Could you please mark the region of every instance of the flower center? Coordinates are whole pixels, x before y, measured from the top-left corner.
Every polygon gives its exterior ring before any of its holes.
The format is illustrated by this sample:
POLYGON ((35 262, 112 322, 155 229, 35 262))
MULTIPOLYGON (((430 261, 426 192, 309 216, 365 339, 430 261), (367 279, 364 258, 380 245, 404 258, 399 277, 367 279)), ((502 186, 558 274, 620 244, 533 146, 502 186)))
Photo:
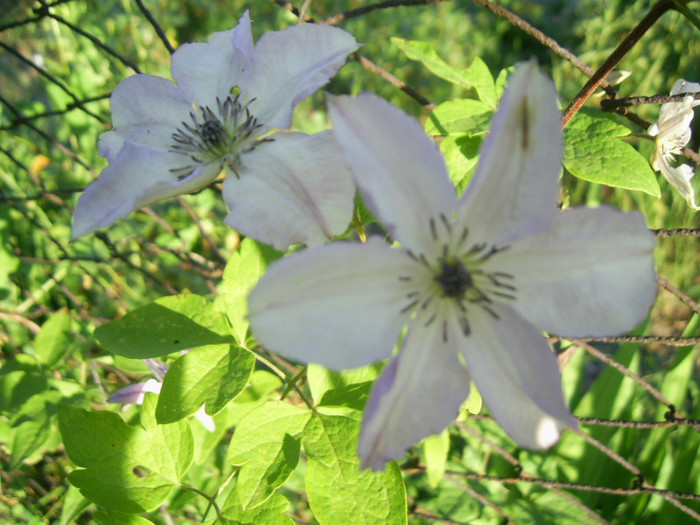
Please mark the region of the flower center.
POLYGON ((446 297, 457 298, 463 297, 468 288, 472 287, 474 283, 470 273, 462 261, 457 259, 451 262, 441 260, 441 269, 439 274, 434 279, 440 286, 446 297))
POLYGON ((424 272, 418 272, 414 275, 401 275, 398 280, 405 284, 407 302, 400 312, 419 312, 426 326, 436 322, 440 322, 444 341, 448 339, 448 326, 455 322, 465 336, 471 334, 471 326, 468 319, 468 310, 473 307, 478 307, 485 311, 494 319, 499 319, 496 303, 514 300, 516 291, 513 274, 489 270, 489 261, 495 256, 508 249, 508 246, 497 246, 482 242, 475 243, 469 240, 469 232, 467 228, 457 231, 452 222, 445 215, 441 215, 439 221, 430 218, 430 233, 435 243, 435 253, 431 254, 422 253, 417 255, 408 250, 409 256, 428 270, 429 279, 424 272), (456 308, 446 309, 439 304, 446 300, 452 301, 456 308), (452 312, 454 318, 450 319, 446 312, 452 312))
POLYGON ((215 110, 209 107, 197 108, 190 112, 190 122, 184 121, 171 136, 172 140, 170 151, 183 156, 183 165, 170 170, 180 181, 194 172, 199 165, 218 164, 220 170, 229 169, 238 177, 239 155, 250 151, 261 143, 273 139, 254 140, 262 126, 250 112, 248 107, 252 100, 245 104, 240 101, 241 95, 238 91, 235 95, 229 95, 223 102, 217 96, 217 104, 215 110))

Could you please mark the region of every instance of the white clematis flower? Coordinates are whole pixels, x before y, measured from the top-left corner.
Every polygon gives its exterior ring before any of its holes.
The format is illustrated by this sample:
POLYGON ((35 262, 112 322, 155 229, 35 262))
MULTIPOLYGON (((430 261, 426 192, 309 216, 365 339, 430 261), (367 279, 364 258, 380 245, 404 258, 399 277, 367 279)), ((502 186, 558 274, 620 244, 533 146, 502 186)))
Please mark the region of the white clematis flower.
POLYGON ((173 54, 171 71, 177 85, 164 78, 141 74, 126 79, 116 87, 111 98, 114 130, 100 136, 99 151, 110 163, 97 180, 88 186, 76 207, 73 228, 74 239, 112 223, 137 209, 172 196, 199 191, 226 172, 223 194, 230 211, 225 221, 249 236, 284 250, 293 243, 319 244, 342 232, 351 220, 354 186, 343 156, 329 131, 311 135, 290 132, 270 134, 271 128, 289 128, 293 107, 328 81, 346 61, 346 55, 359 47, 352 35, 338 28, 305 24, 266 34, 254 45, 248 11, 234 29, 214 34, 207 43, 184 44, 173 54))
POLYGON ((406 448, 432 433, 438 433, 453 421, 473 379, 495 419, 522 446, 539 450, 554 445, 564 427, 577 425, 563 399, 558 362, 540 329, 566 336, 597 336, 624 333, 644 318, 657 291, 652 254, 655 241, 639 213, 626 214, 607 207, 559 212, 556 207, 562 150, 561 125, 554 86, 531 62, 516 68, 482 149, 480 165, 464 197, 458 199, 439 151, 415 120, 374 95, 334 98, 329 113, 340 145, 345 151, 366 202, 402 245, 393 248, 382 239, 372 238, 366 243, 338 243, 304 251, 273 263, 249 297, 249 322, 262 345, 296 359, 338 369, 361 366, 390 357, 404 327, 408 328, 401 347, 376 382, 364 415, 358 450, 364 466, 379 470, 390 460, 400 458, 406 448))
MULTIPOLYGON (((674 156, 682 153, 682 149, 687 145, 691 137, 690 125, 694 117, 694 107, 700 104, 700 100, 695 100, 693 96, 689 95, 678 102, 669 102, 662 105, 658 121, 650 126, 648 133, 656 138, 656 148, 652 156, 651 164, 654 169, 661 172, 671 185, 677 189, 687 202, 690 208, 696 211, 700 210, 695 201, 695 193, 691 183, 694 173, 693 168, 685 163, 675 167, 671 166, 674 156)), ((680 79, 675 82, 670 94, 675 95, 682 93, 695 93, 700 92, 700 84, 680 79)))

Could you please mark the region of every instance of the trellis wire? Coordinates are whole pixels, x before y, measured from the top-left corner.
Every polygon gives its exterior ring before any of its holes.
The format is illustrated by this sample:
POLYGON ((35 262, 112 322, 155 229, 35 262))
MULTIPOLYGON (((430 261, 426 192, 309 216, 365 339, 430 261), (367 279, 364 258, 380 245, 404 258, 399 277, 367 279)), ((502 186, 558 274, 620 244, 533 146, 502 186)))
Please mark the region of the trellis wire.
MULTIPOLYGON (((221 276, 226 259, 197 212, 184 201, 179 200, 214 254, 214 260, 208 260, 195 251, 187 249, 187 241, 172 227, 169 232, 181 241, 180 249, 141 239, 138 250, 104 232, 97 233, 110 255, 106 257, 77 253, 73 247, 54 235, 35 211, 46 202, 68 207, 66 199, 83 188, 47 188, 31 167, 19 160, 12 150, 15 132, 38 138, 53 156, 76 163, 96 177, 96 171, 71 147, 51 135, 50 119, 64 117, 74 112, 85 113, 106 130, 110 119, 104 110, 89 109, 88 105, 105 101, 110 93, 94 93, 86 97, 79 97, 56 75, 19 50, 11 35, 20 28, 52 20, 90 42, 102 53, 117 60, 125 69, 124 76, 141 71, 136 64, 100 39, 57 13, 56 7, 81 0, 57 0, 53 2, 39 1, 37 7, 0 26, 0 49, 4 50, 3 61, 31 69, 47 83, 56 86, 72 100, 65 107, 36 113, 27 113, 5 95, 0 83, 0 103, 3 108, 0 152, 37 188, 29 194, 19 194, 0 187, 0 203, 16 211, 46 237, 60 255, 54 258, 38 258, 20 251, 17 255, 24 261, 41 266, 47 274, 46 286, 27 296, 13 311, 0 311, 0 322, 18 322, 35 334, 40 326, 33 320, 49 313, 41 303, 41 297, 53 288, 62 286, 73 313, 86 321, 101 323, 107 320, 94 317, 89 304, 76 297, 63 285, 60 264, 65 261, 73 263, 108 297, 126 309, 125 303, 113 289, 113 284, 88 267, 87 263, 110 267, 116 264, 119 272, 139 272, 155 290, 172 295, 179 292, 148 265, 149 256, 165 252, 175 257, 192 272, 199 274, 212 292, 221 276)), ((683 512, 687 517, 700 521, 699 513, 683 501, 700 501, 700 494, 680 492, 654 486, 647 481, 649 474, 583 430, 572 430, 582 439, 628 471, 634 480, 631 487, 611 487, 572 483, 557 479, 544 479, 529 473, 515 456, 466 423, 458 423, 458 429, 483 443, 513 467, 513 476, 495 476, 485 472, 447 472, 446 478, 504 519, 509 519, 506 512, 469 484, 492 480, 505 485, 528 483, 557 492, 595 521, 607 523, 602 517, 574 497, 578 492, 594 492, 624 497, 642 494, 657 495, 683 512)), ((641 336, 621 336, 602 338, 581 338, 570 343, 628 377, 658 403, 667 408, 663 421, 627 421, 598 418, 577 418, 583 427, 600 426, 637 430, 688 427, 700 432, 700 421, 686 417, 646 380, 609 356, 591 343, 655 343, 673 347, 699 344, 699 337, 641 336)), ((595 70, 521 17, 488 0, 472 0, 527 33, 591 78, 568 108, 567 117, 601 84, 611 97, 617 97, 616 91, 603 80, 619 61, 621 51, 615 50, 601 68, 595 70)), ((394 0, 370 4, 326 18, 322 23, 335 24, 379 10, 399 7, 430 8, 437 0, 394 0)), ((434 107, 426 96, 377 65, 362 50, 352 56, 370 73, 378 76, 428 108, 434 107)), ((654 5, 645 19, 624 43, 628 50, 636 42, 646 27, 673 7, 673 2, 660 1, 654 5)), ((140 0, 135 0, 136 6, 167 52, 172 53, 174 49, 154 13, 140 0)), ((641 103, 661 103, 671 100, 667 94, 657 96, 603 101, 603 107, 614 111, 641 103)), ((693 312, 700 313, 700 304, 660 275, 659 284, 693 312)), ((700 237, 700 228, 654 229, 658 238, 679 237, 700 237)), ((310 2, 297 6, 283 0, 271 1, 294 14, 307 13, 310 2)), ((445 523, 458 523, 416 507, 413 516, 445 523)), ((404 470, 408 474, 424 474, 426 466, 420 463, 404 470)), ((291 365, 270 356, 282 369, 291 370, 291 365)), ((154 219, 169 225, 154 212, 145 210, 154 219)), ((94 374, 98 388, 102 388, 99 376, 94 374)), ((476 422, 489 416, 471 416, 476 422)), ((552 336, 551 342, 562 342, 559 338, 552 336)))

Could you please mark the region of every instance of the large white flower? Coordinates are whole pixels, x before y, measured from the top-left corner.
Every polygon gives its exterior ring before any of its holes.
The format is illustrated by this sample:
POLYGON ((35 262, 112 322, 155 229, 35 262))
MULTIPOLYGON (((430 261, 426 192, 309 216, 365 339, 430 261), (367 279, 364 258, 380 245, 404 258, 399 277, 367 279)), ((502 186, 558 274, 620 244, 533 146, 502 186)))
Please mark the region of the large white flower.
MULTIPOLYGON (((651 164, 654 169, 661 172, 671 185, 679 191, 693 210, 700 210, 695 201, 695 193, 691 181, 694 175, 694 169, 685 163, 675 167, 670 164, 675 160, 674 156, 682 153, 683 148, 687 145, 691 137, 690 125, 694 116, 694 107, 700 104, 700 100, 695 100, 693 96, 689 95, 677 102, 668 102, 661 106, 658 122, 652 124, 648 130, 649 134, 656 137, 656 148, 652 156, 651 164)), ((682 93, 695 93, 700 92, 700 84, 680 79, 675 82, 670 94, 675 95, 682 93)))
POLYGON ((223 194, 230 211, 225 221, 245 234, 284 250, 293 243, 319 244, 347 228, 352 212, 354 188, 351 175, 330 132, 308 135, 290 132, 270 134, 271 128, 289 128, 294 106, 328 81, 344 63, 347 55, 359 46, 350 34, 338 28, 305 24, 264 35, 257 44, 253 43, 250 19, 247 11, 234 29, 214 34, 207 43, 184 44, 173 54, 171 72, 178 85, 164 78, 141 74, 126 79, 116 87, 111 98, 114 129, 100 136, 99 151, 110 163, 97 180, 87 187, 76 208, 73 229, 73 239, 112 223, 139 208, 176 195, 198 191, 226 172, 223 194))
POLYGON ((364 466, 381 469, 388 460, 400 458, 406 448, 427 435, 441 431, 454 419, 473 379, 494 417, 520 445, 538 450, 555 444, 563 427, 577 425, 563 399, 557 360, 540 330, 567 336, 597 336, 625 333, 645 317, 656 292, 652 253, 655 241, 639 213, 626 214, 607 207, 559 212, 556 207, 561 158, 561 123, 554 86, 531 62, 516 68, 482 149, 480 165, 465 195, 458 200, 439 151, 415 120, 374 95, 334 98, 329 111, 339 144, 345 151, 366 202, 402 245, 393 248, 382 239, 372 238, 366 243, 338 243, 304 251, 275 262, 249 296, 250 323, 261 344, 300 361, 320 363, 335 369, 359 366, 390 357, 400 335, 407 328, 401 347, 376 382, 365 412, 359 447, 364 466))

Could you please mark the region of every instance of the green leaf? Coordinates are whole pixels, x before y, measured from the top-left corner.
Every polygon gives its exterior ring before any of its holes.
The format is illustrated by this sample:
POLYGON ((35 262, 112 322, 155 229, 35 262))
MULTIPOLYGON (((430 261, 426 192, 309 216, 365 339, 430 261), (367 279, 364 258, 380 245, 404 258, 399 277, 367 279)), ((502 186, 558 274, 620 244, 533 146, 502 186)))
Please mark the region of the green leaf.
POLYGON ((191 294, 159 298, 153 303, 130 312, 121 319, 96 328, 95 335, 108 351, 122 356, 139 359, 160 357, 177 351, 209 345, 233 343, 226 316, 202 296, 191 294))
POLYGON ((228 461, 232 464, 241 466, 237 487, 240 503, 243 509, 253 508, 268 499, 289 477, 297 466, 300 448, 300 436, 310 417, 310 411, 279 401, 272 401, 260 406, 247 414, 236 428, 228 453, 228 461))
POLYGON ((247 312, 247 298, 249 293, 264 273, 270 262, 281 257, 282 254, 271 247, 248 238, 242 241, 238 251, 234 253, 226 266, 223 277, 223 293, 226 312, 231 323, 233 334, 239 342, 244 343, 246 339, 249 323, 246 318, 247 312))
POLYGON ((67 405, 58 405, 59 427, 67 453, 71 460, 80 467, 69 474, 69 480, 87 498, 108 510, 133 514, 154 510, 167 498, 172 489, 186 473, 191 463, 194 448, 191 431, 186 421, 165 425, 158 425, 155 420, 156 395, 147 394, 141 410, 141 426, 129 426, 116 413, 104 411, 88 411, 67 405))
POLYGON ((308 460, 306 476, 306 488, 310 506, 320 524, 361 523, 366 524, 397 525, 407 523, 407 508, 405 487, 400 470, 395 462, 390 462, 384 471, 376 472, 369 470, 360 471, 360 461, 356 452, 360 424, 358 411, 358 417, 314 414, 305 429, 303 441, 308 460))
POLYGON ((441 135, 456 134, 472 136, 485 135, 489 128, 489 124, 494 111, 488 106, 480 101, 469 99, 459 99, 439 104, 428 117, 425 123, 425 132, 430 135, 441 135))
POLYGON ((497 104, 496 91, 494 80, 485 63, 480 58, 476 57, 470 67, 466 69, 453 67, 438 56, 432 43, 419 41, 414 41, 394 37, 390 40, 410 59, 423 63, 433 74, 450 82, 468 88, 474 88, 481 101, 494 110, 497 104))
POLYGON ((348 407, 358 410, 363 409, 369 397, 373 383, 378 376, 383 366, 382 364, 376 364, 365 367, 343 371, 333 371, 316 364, 310 364, 307 369, 307 377, 312 394, 318 406, 348 407))
POLYGON ((134 514, 129 514, 117 512, 101 512, 101 511, 94 514, 95 523, 98 525, 151 525, 154 523, 147 519, 134 514))
POLYGON ((284 513, 289 507, 289 502, 285 497, 278 493, 273 494, 269 499, 260 505, 254 508, 244 509, 239 500, 239 495, 237 490, 233 490, 229 495, 222 509, 222 514, 227 523, 238 525, 292 525, 295 523, 293 519, 284 513))
POLYGON ((439 146, 445 160, 450 179, 457 189, 459 194, 463 193, 471 180, 478 164, 480 147, 483 140, 481 136, 472 137, 464 135, 449 135, 441 141, 439 146))
POLYGON ((444 431, 438 434, 427 437, 423 441, 424 452, 429 485, 435 489, 442 480, 445 473, 450 442, 449 437, 449 432, 446 428, 444 431))
POLYGON ((656 197, 660 197, 660 190, 656 177, 647 160, 631 145, 619 139, 630 134, 630 129, 617 122, 610 116, 598 111, 583 110, 576 114, 564 131, 565 148, 564 153, 564 165, 574 176, 587 181, 625 189, 642 191, 656 197))
POLYGON ((42 447, 55 431, 55 423, 54 416, 56 411, 55 404, 62 400, 62 396, 56 391, 46 390, 33 396, 24 403, 11 422, 12 432, 12 438, 9 444, 11 455, 9 469, 13 470, 18 468, 24 460, 36 454, 42 454, 42 447))
POLYGON ((162 424, 175 422, 197 411, 204 403, 206 414, 213 415, 217 413, 246 387, 255 365, 255 358, 251 352, 238 346, 226 345, 213 345, 192 350, 175 361, 170 367, 163 381, 156 411, 157 421, 162 424))
POLYGON ((73 338, 71 334, 71 320, 69 314, 65 311, 59 311, 50 316, 48 320, 42 325, 41 330, 37 335, 34 344, 34 353, 38 361, 44 365, 51 368, 64 358, 71 349, 73 338))

